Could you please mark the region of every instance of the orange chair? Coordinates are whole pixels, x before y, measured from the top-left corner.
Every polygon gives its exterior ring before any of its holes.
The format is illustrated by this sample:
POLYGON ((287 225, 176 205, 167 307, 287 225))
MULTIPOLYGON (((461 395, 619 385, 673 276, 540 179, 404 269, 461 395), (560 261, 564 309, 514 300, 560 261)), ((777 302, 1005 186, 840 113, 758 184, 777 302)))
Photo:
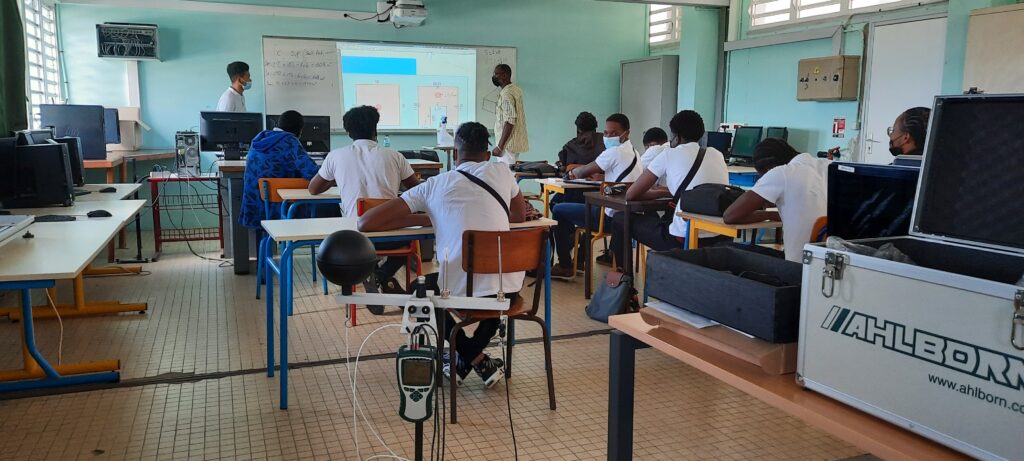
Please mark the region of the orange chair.
MULTIPOLYGON (((388 250, 378 250, 376 254, 381 257, 406 257, 406 289, 410 287, 413 280, 412 264, 415 260, 416 265, 415 274, 417 277, 422 274, 422 261, 419 241, 411 241, 410 244, 396 249, 388 250)), ((372 198, 360 198, 357 202, 357 212, 358 216, 362 216, 366 211, 382 204, 388 201, 388 199, 372 198)))
POLYGON ((810 243, 816 243, 825 241, 828 236, 827 216, 820 216, 815 222, 812 227, 810 238, 810 243))
MULTIPOLYGON (((475 274, 496 274, 535 270, 541 274, 545 265, 545 244, 550 236, 547 227, 501 231, 465 231, 463 235, 463 249, 462 266, 467 275, 466 296, 473 296, 473 279, 475 274), (501 266, 499 271, 498 244, 500 238, 501 248, 501 266)), ((481 310, 452 310, 448 311, 459 321, 449 333, 449 356, 453 362, 456 355, 456 340, 459 331, 482 320, 499 318, 504 313, 509 319, 508 335, 513 338, 514 320, 525 320, 537 323, 542 331, 549 402, 549 408, 555 411, 556 405, 551 357, 551 337, 543 318, 537 316, 540 304, 540 294, 543 289, 543 283, 535 283, 531 303, 527 305, 524 297, 520 295, 512 302, 509 310, 504 312, 481 310)), ((451 373, 449 388, 451 403, 450 411, 451 423, 457 423, 457 402, 455 373, 451 373)), ((505 371, 506 377, 511 375, 513 340, 509 339, 507 348, 505 371)))
MULTIPOLYGON (((603 239, 612 235, 611 232, 605 230, 605 223, 606 219, 611 219, 606 216, 604 207, 599 207, 599 216, 597 228, 591 235, 590 250, 591 258, 593 253, 593 244, 603 239)), ((582 227, 576 228, 574 243, 574 249, 573 268, 577 267, 580 255, 580 242, 586 234, 586 229, 582 227)), ((606 186, 625 185, 629 186, 630 183, 601 182, 599 191, 603 195, 605 195, 606 186)), ((612 263, 613 267, 616 265, 613 254, 613 259, 612 263)), ((592 278, 598 271, 593 271, 592 278)), ((575 278, 575 274, 569 279, 572 280, 575 278)))
MULTIPOLYGON (((258 183, 258 189, 264 205, 264 216, 268 219, 273 215, 271 210, 280 205, 283 200, 279 194, 280 189, 307 189, 310 182, 302 178, 259 178, 258 183)), ((264 260, 273 245, 268 235, 264 234, 260 241, 257 265, 257 279, 256 298, 260 299, 261 284, 264 279, 264 260)), ((315 283, 317 273, 315 257, 315 245, 311 245, 312 277, 315 283)), ((324 293, 327 294, 327 288, 326 279, 324 279, 324 293)))

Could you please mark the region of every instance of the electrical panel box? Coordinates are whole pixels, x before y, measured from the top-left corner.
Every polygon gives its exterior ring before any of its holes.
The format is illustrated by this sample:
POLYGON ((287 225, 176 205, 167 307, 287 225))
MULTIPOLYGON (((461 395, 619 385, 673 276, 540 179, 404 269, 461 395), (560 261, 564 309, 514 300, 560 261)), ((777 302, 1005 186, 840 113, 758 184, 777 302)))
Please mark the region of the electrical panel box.
POLYGON ((798 62, 798 77, 797 100, 802 101, 845 101, 856 100, 858 96, 860 66, 861 58, 857 56, 840 55, 827 57, 803 59, 798 62))

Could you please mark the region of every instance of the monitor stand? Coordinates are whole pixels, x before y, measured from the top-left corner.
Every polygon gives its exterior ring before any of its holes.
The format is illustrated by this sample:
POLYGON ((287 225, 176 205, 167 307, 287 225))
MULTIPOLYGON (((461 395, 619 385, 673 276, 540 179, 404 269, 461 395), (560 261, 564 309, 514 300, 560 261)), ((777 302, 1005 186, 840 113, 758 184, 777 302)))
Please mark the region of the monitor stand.
POLYGON ((242 160, 242 151, 240 147, 236 147, 223 148, 224 160, 242 160))
POLYGON ((73 191, 75 197, 83 196, 86 195, 91 194, 91 191, 86 190, 77 188, 76 187, 73 191))

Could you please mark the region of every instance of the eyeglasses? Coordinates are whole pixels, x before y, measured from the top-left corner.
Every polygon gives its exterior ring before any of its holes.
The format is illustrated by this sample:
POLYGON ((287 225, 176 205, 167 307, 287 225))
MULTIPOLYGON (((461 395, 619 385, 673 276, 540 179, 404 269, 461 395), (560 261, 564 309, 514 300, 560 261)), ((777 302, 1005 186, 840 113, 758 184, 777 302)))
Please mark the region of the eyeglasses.
POLYGON ((894 127, 891 126, 887 128, 887 135, 891 137, 896 130, 894 127))

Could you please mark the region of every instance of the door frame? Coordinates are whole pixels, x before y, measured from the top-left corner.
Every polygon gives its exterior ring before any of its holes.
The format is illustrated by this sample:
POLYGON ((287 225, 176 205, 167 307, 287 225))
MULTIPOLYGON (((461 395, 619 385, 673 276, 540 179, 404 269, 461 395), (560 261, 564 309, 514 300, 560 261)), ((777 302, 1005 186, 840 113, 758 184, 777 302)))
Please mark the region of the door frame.
MULTIPOLYGON (((868 112, 872 70, 875 32, 876 27, 886 26, 944 18, 947 20, 947 35, 948 33, 948 12, 940 12, 911 17, 872 22, 868 24, 868 34, 866 46, 864 50, 865 62, 863 78, 864 84, 859 113, 859 121, 860 129, 858 135, 858 143, 853 162, 867 162, 867 148, 868 144, 864 132, 868 125, 868 112)), ((945 43, 943 43, 943 52, 945 60, 945 43)))

